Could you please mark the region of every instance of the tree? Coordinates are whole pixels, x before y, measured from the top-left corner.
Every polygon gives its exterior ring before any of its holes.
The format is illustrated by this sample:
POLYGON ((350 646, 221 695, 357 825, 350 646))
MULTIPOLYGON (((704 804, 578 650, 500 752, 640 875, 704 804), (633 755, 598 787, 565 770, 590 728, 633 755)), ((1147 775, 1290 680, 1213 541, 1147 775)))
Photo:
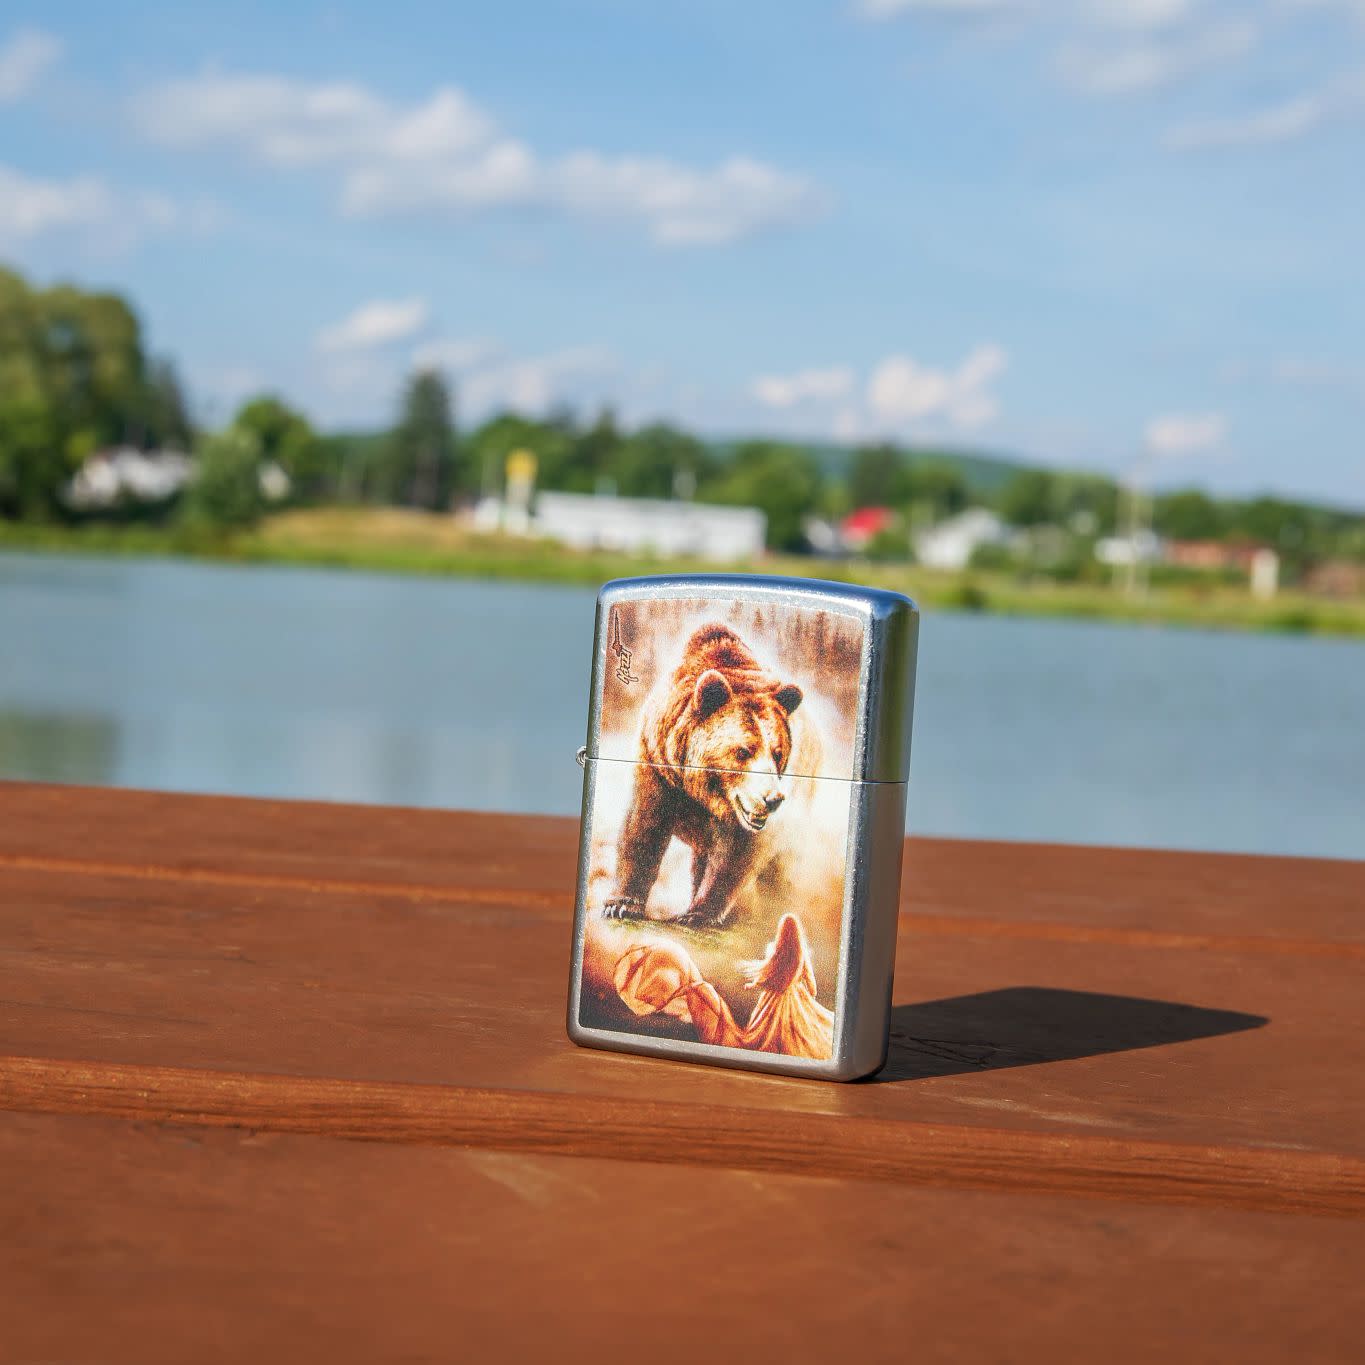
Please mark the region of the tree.
POLYGON ((87 294, 67 284, 36 293, 44 385, 67 441, 89 449, 120 442, 141 444, 144 430, 146 379, 138 319, 124 300, 114 294, 87 294))
POLYGON ((58 495, 70 473, 55 416, 50 407, 35 397, 0 398, 0 516, 43 521, 60 511, 58 495))
POLYGON ((850 465, 848 483, 849 500, 853 508, 896 506, 905 501, 908 493, 909 473, 904 455, 893 445, 886 443, 859 448, 854 454, 850 465))
POLYGON ((616 447, 611 458, 609 474, 621 496, 660 498, 693 496, 699 484, 714 472, 716 461, 701 441, 673 427, 660 423, 641 428, 623 439, 616 447))
POLYGON ((603 407, 592 425, 579 433, 574 441, 567 487, 580 491, 594 491, 615 485, 615 470, 623 439, 613 411, 610 407, 603 407))
POLYGON ((194 440, 194 430, 186 397, 173 361, 164 358, 152 361, 148 368, 145 399, 146 440, 150 446, 188 451, 194 440))
POLYGON ((777 442, 757 441, 739 445, 727 473, 704 490, 704 501, 759 507, 767 516, 767 543, 770 548, 796 552, 805 548, 804 522, 819 506, 822 483, 820 467, 808 450, 777 442))
POLYGON ((1049 523, 1056 518, 1055 476, 1045 469, 1025 469, 1016 474, 1004 488, 1000 497, 1000 514, 1008 524, 1018 526, 1031 526, 1049 523))
POLYGON ((257 438, 263 460, 278 464, 289 477, 294 491, 299 495, 317 494, 326 476, 326 460, 324 446, 306 418, 274 395, 262 394, 244 403, 234 419, 233 425, 251 433, 257 438))
POLYGON ((574 433, 559 423, 540 421, 511 413, 502 413, 486 422, 463 442, 464 458, 462 462, 466 483, 486 494, 495 494, 501 491, 507 456, 517 450, 528 449, 537 459, 537 486, 560 489, 566 486, 565 481, 572 462, 574 433))
POLYGON ((1162 495, 1155 500, 1153 511, 1153 526, 1160 534, 1178 539, 1196 540, 1217 538, 1223 533, 1223 519, 1216 504, 1202 490, 1186 489, 1162 495))
POLYGON ((235 425, 221 432, 201 437, 196 450, 196 471, 181 503, 181 515, 186 524, 198 528, 226 530, 248 527, 259 519, 265 507, 260 485, 261 447, 255 433, 235 425))
POLYGON ((6 489, 0 498, 7 515, 43 517, 60 515, 62 490, 82 458, 102 446, 120 442, 143 443, 148 425, 149 390, 138 319, 124 299, 108 293, 86 293, 69 284, 35 291, 15 272, 0 270, 0 449, 0 477, 6 489))
POLYGON ((1053 480, 1052 511, 1057 521, 1083 536, 1110 534, 1116 530, 1118 521, 1118 484, 1112 479, 1097 474, 1057 474, 1053 480))
POLYGON ((916 508, 926 508, 932 521, 938 521, 964 510, 969 502, 969 491, 965 480, 959 470, 940 459, 913 460, 908 466, 902 485, 901 501, 910 503, 916 508))
POLYGON ((390 501, 439 511, 447 506, 457 481, 456 448, 451 396, 444 378, 435 370, 420 370, 411 377, 403 393, 400 420, 392 435, 378 475, 379 492, 390 501))

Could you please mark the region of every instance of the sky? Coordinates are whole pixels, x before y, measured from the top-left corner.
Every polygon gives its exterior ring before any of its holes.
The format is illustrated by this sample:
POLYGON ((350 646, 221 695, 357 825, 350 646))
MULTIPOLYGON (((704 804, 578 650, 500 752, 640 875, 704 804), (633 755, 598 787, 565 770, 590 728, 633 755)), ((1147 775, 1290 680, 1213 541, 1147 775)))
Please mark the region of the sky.
POLYGON ((0 13, 0 258, 43 284, 60 278, 128 293, 143 318, 152 350, 175 357, 204 420, 225 421, 244 395, 274 389, 328 428, 385 424, 413 366, 438 366, 451 377, 466 424, 502 407, 613 406, 624 422, 669 419, 708 433, 935 443, 1240 496, 1266 491, 1365 506, 1365 0, 503 0, 499 5, 11 2, 0 13))

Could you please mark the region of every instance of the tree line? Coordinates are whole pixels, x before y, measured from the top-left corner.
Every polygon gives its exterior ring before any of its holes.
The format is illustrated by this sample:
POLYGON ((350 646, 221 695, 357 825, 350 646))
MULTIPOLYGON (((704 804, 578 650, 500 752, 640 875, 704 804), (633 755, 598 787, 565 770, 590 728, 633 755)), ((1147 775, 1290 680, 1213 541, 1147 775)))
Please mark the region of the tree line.
MULTIPOLYGON (((808 548, 806 529, 812 517, 834 523, 857 508, 888 508, 895 520, 867 549, 874 555, 904 557, 911 532, 975 505, 989 506, 1009 525, 1031 531, 1053 529, 1081 547, 1124 526, 1125 499, 1116 481, 1101 475, 1023 467, 986 485, 948 452, 913 450, 881 442, 843 453, 778 439, 718 444, 661 421, 629 429, 608 409, 586 418, 565 407, 540 417, 503 411, 467 431, 459 427, 453 388, 439 372, 416 372, 404 383, 390 430, 360 434, 323 434, 280 396, 266 393, 246 400, 220 430, 200 430, 171 360, 147 354, 136 313, 121 296, 62 285, 35 289, 15 272, 0 269, 0 519, 71 520, 62 492, 90 454, 114 446, 192 451, 197 474, 181 498, 155 514, 221 528, 249 525, 266 510, 262 469, 283 471, 292 503, 364 503, 440 510, 502 489, 507 457, 523 449, 536 456, 538 488, 759 507, 766 514, 770 549, 797 552, 808 548)), ((1365 515, 1270 497, 1228 501, 1188 488, 1152 498, 1151 525, 1161 536, 1273 544, 1291 566, 1340 555, 1365 559, 1365 515)))

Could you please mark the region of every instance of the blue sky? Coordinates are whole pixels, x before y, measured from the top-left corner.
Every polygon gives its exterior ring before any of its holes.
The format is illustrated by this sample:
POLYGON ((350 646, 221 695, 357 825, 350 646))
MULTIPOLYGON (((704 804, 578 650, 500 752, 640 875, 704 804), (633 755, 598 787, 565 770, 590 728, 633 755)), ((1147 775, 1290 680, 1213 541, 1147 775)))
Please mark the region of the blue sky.
POLYGON ((0 257, 45 281, 60 277, 127 290, 142 311, 154 348, 176 356, 203 412, 221 419, 245 392, 274 387, 327 426, 387 421, 401 377, 414 363, 440 364, 454 377, 466 421, 499 407, 611 401, 628 421, 664 416, 711 432, 942 442, 1228 492, 1271 490, 1365 505, 1365 0, 656 0, 484 5, 19 4, 0 18, 0 257))

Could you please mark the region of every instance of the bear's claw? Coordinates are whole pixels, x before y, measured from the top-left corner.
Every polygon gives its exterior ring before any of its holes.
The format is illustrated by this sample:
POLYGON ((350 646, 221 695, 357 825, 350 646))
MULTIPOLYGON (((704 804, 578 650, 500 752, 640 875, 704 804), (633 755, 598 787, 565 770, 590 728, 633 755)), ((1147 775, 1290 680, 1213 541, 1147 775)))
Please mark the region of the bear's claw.
POLYGON ((690 909, 668 921, 673 925, 692 928, 712 928, 719 927, 724 917, 696 909, 690 909))
POLYGON ((644 918, 644 906, 638 898, 624 896, 607 899, 602 914, 604 918, 629 919, 637 919, 644 918))

